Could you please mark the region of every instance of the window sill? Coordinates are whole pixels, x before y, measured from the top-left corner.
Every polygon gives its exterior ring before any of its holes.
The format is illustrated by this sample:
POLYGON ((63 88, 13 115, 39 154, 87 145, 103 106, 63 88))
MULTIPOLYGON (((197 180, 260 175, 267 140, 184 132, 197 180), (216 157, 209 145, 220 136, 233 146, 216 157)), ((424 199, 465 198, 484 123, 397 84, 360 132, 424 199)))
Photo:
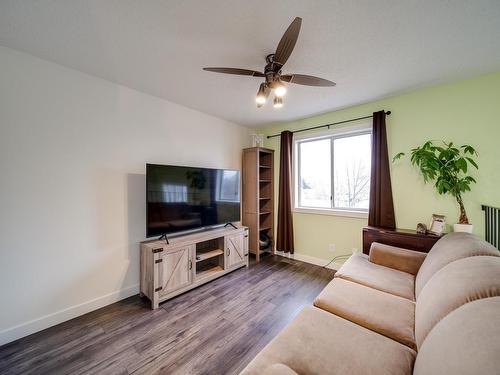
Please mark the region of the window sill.
POLYGON ((332 209, 310 208, 297 207, 292 210, 296 213, 313 214, 323 215, 336 216, 347 217, 364 219, 368 219, 368 211, 343 210, 339 209, 332 209))

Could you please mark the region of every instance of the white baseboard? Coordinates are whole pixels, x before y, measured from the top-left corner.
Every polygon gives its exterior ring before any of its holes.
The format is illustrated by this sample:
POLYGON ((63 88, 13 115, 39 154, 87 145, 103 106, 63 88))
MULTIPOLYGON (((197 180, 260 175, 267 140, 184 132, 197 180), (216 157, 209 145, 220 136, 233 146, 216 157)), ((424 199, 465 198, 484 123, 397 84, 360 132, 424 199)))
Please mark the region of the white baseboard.
MULTIPOLYGON (((296 253, 292 254, 279 251, 276 251, 276 254, 284 257, 297 260, 316 265, 320 266, 324 266, 330 261, 319 258, 299 253, 296 253)), ((342 266, 342 263, 336 262, 331 262, 326 268, 337 270, 342 266)))
POLYGON ((139 283, 131 286, 85 302, 44 316, 15 326, 4 330, 0 332, 0 345, 2 345, 66 321, 85 314, 139 293, 139 283))

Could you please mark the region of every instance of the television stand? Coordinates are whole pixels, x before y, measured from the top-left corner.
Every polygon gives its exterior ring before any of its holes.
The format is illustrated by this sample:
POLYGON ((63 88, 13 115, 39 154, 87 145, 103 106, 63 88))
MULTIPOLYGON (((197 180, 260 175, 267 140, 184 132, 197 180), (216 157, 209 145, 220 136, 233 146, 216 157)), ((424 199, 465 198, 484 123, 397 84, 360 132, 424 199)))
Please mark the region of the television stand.
POLYGON ((231 226, 235 229, 238 229, 233 223, 229 222, 225 224, 224 227, 225 228, 229 227, 227 226, 231 226))
POLYGON ((168 245, 169 243, 169 242, 167 234, 162 234, 158 239, 158 241, 160 241, 164 239, 168 245))
POLYGON ((160 303, 244 266, 248 266, 248 228, 237 226, 233 224, 201 232, 192 233, 171 238, 169 242, 165 242, 162 237, 157 240, 141 242, 140 265, 140 293, 150 299, 152 309, 158 308, 160 303), (228 227, 232 225, 235 229, 228 227))

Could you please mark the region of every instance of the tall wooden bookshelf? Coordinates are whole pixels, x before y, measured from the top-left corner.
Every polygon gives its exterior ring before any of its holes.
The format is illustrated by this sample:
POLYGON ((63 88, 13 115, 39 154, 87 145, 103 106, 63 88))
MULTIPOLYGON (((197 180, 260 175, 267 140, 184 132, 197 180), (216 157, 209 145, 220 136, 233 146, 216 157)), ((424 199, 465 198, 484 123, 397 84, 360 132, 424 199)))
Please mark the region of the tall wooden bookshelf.
POLYGON ((274 228, 274 150, 260 147, 251 147, 243 150, 242 181, 242 224, 249 228, 249 252, 255 255, 257 261, 260 261, 260 255, 265 252, 275 253, 274 228), (259 241, 261 233, 265 233, 270 239, 270 245, 264 249, 260 249, 259 241))

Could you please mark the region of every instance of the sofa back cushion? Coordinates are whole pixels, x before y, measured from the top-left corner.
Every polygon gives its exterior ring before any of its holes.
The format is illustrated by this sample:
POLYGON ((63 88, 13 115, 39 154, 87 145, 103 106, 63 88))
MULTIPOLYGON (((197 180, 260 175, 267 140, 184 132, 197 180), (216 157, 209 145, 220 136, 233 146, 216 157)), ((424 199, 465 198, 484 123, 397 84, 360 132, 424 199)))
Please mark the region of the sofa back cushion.
POLYGON ((436 375, 451 374, 456 375, 483 374, 498 374, 500 367, 500 297, 493 297, 479 300, 465 304, 448 315, 434 327, 423 344, 417 355, 413 375, 436 375))
POLYGON ((454 310, 469 302, 484 298, 500 296, 500 257, 486 256, 476 256, 455 261, 445 266, 435 274, 423 288, 417 300, 415 311, 415 335, 417 347, 420 348, 429 333, 437 323, 454 310))
POLYGON ((424 261, 416 277, 415 284, 415 295, 417 298, 423 288, 435 273, 448 264, 456 260, 468 257, 484 255, 496 256, 500 256, 500 252, 490 244, 469 233, 458 233, 453 232, 444 236, 434 245, 424 261))

